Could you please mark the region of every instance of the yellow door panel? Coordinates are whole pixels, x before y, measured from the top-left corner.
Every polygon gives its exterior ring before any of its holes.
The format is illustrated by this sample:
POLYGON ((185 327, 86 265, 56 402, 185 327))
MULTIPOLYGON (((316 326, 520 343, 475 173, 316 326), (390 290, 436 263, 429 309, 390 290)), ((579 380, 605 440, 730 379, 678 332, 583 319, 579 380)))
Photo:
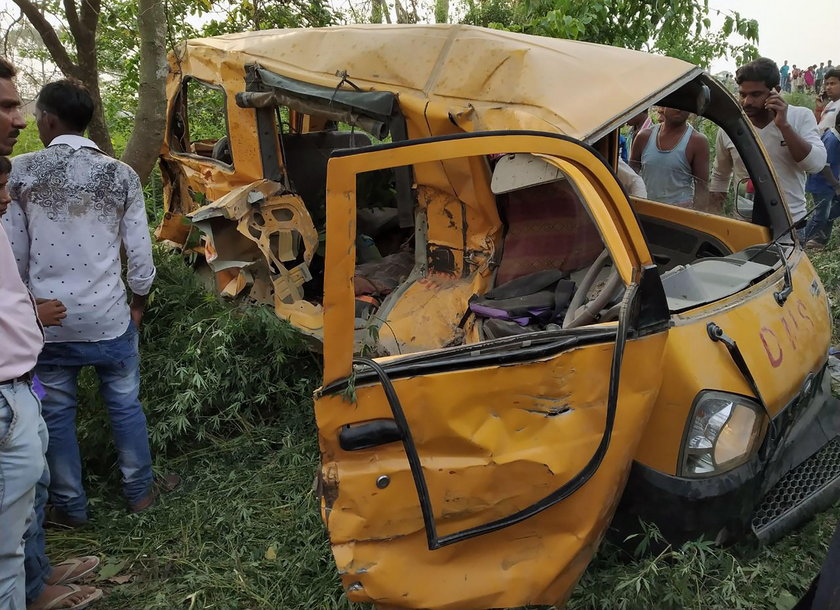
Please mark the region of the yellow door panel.
MULTIPOLYGON (((324 388, 318 392, 315 409, 322 455, 321 484, 322 511, 337 565, 349 599, 388 608, 481 608, 563 603, 591 559, 611 519, 660 386, 667 333, 664 315, 656 332, 627 334, 637 329, 641 272, 653 263, 628 201, 607 166, 585 146, 561 137, 493 133, 394 146, 330 158, 328 173, 327 272, 325 287, 324 388), (544 155, 578 191, 608 250, 625 290, 617 323, 535 333, 435 350, 438 335, 457 329, 470 295, 486 289, 484 276, 439 278, 429 274, 402 292, 379 336, 409 337, 413 346, 432 351, 352 361, 353 279, 357 174, 406 164, 428 168, 445 160, 454 169, 472 166, 471 174, 489 179, 488 171, 475 171, 487 155, 513 152, 544 155), (424 331, 433 342, 423 344, 424 331)), ((483 181, 458 180, 457 195, 470 190, 484 198, 492 195, 483 181)), ((453 234, 447 243, 462 243, 453 234)))
MULTIPOLYGON (((640 435, 648 419, 661 378, 661 359, 667 334, 663 333, 627 342, 614 427, 609 446, 595 474, 569 497, 532 517, 493 532, 430 551, 416 489, 402 442, 394 442, 356 451, 344 451, 338 442, 343 428, 394 417, 380 384, 357 386, 354 404, 338 393, 320 397, 315 407, 322 453, 323 510, 339 571, 350 599, 411 608, 474 608, 515 606, 527 603, 562 603, 589 562, 611 518, 640 435)), ((578 474, 596 453, 605 431, 613 341, 565 350, 557 355, 518 365, 469 368, 431 375, 404 377, 393 381, 420 458, 438 535, 442 537, 509 517, 544 499, 578 474)))

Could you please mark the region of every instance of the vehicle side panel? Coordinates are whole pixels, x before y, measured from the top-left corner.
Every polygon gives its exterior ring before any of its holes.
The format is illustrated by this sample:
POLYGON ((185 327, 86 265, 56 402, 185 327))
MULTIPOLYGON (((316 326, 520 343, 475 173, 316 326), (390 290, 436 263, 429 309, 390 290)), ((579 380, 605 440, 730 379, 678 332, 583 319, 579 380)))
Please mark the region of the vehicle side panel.
MULTIPOLYGON (((329 530, 335 558, 350 600, 422 608, 477 608, 562 603, 588 563, 620 497, 639 433, 646 423, 660 381, 662 353, 666 332, 627 342, 614 433, 604 461, 592 478, 572 496, 534 517, 494 532, 429 552, 417 494, 402 443, 396 442, 355 452, 342 451, 337 437, 345 424, 393 417, 380 385, 357 387, 355 403, 338 394, 318 397, 316 411, 322 457, 323 515, 329 530), (391 483, 381 490, 376 481, 385 475, 391 483)), ((612 342, 572 349, 542 360, 514 366, 483 367, 393 380, 419 453, 440 536, 505 517, 549 495, 581 470, 596 450, 604 429, 612 342)))
POLYGON ((686 314, 673 316, 675 326, 670 330, 664 363, 664 380, 655 409, 639 446, 635 460, 664 473, 675 474, 685 426, 691 410, 693 397, 703 389, 721 390, 749 396, 753 394, 722 343, 711 342, 705 326, 713 321, 736 341, 759 388, 770 413, 774 416, 799 392, 801 380, 821 369, 825 361, 831 334, 831 322, 824 289, 811 263, 800 249, 791 254, 793 291, 782 308, 778 305, 773 293, 783 288, 783 269, 751 288, 724 300, 686 314))

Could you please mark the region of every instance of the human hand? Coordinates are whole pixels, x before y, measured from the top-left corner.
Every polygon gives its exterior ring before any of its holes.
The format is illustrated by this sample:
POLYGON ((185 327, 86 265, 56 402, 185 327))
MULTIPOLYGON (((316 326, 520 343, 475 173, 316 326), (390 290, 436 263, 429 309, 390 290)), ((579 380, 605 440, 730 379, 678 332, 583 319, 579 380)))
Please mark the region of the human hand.
POLYGON ((61 301, 54 299, 40 299, 36 299, 37 311, 37 315, 39 320, 43 326, 61 326, 63 318, 66 318, 66 308, 61 301))
POLYGON ((781 129, 782 128, 788 126, 787 115, 788 104, 778 92, 772 91, 768 96, 764 107, 771 112, 773 116, 773 120, 776 126, 781 129))
POLYGON ((139 329, 141 325, 144 314, 144 306, 138 306, 134 304, 130 304, 130 315, 132 323, 139 329))

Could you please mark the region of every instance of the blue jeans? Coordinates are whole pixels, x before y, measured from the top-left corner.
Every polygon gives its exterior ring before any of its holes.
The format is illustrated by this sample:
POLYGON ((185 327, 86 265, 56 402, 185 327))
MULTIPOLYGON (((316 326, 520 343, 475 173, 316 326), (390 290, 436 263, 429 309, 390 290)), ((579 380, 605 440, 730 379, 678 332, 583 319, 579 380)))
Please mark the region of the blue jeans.
MULTIPOLYGON (((45 550, 45 534, 43 526, 50 479, 50 474, 45 460, 45 467, 42 474, 35 487, 34 507, 31 521, 24 537, 24 556, 26 603, 31 604, 41 595, 52 572, 52 568, 45 550)), ((46 425, 42 419, 38 430, 41 443, 42 451, 46 453, 49 441, 46 425)))
POLYGON ((813 194, 815 207, 802 234, 804 241, 814 240, 824 245, 829 241, 834 220, 840 216, 840 202, 836 196, 833 194, 813 194))
POLYGON ((39 436, 40 408, 28 382, 7 382, 0 385, 0 609, 25 610, 24 535, 32 518, 35 487, 44 470, 43 446, 39 436))
POLYGON ((50 436, 47 458, 51 478, 50 499, 55 508, 72 518, 81 521, 87 521, 87 499, 82 481, 81 462, 76 434, 77 382, 79 370, 84 366, 94 366, 100 381, 100 391, 108 410, 114 442, 122 475, 123 493, 129 504, 136 503, 150 493, 153 481, 146 419, 139 401, 140 374, 139 369, 138 333, 134 324, 130 321, 124 334, 114 339, 95 342, 69 342, 47 343, 39 358, 35 371, 46 392, 43 402, 43 413, 50 436))

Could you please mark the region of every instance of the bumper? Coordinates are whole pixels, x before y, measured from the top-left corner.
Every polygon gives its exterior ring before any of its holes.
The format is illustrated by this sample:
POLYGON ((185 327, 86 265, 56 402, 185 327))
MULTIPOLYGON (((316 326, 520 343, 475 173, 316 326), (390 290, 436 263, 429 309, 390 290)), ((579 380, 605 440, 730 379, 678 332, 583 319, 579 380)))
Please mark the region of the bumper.
POLYGON ((701 537, 721 543, 733 541, 751 533, 762 542, 774 540, 835 502, 840 496, 840 402, 831 396, 829 375, 824 367, 814 378, 809 390, 798 396, 774 419, 778 438, 770 447, 766 439, 763 449, 747 463, 722 475, 706 479, 682 478, 656 471, 637 462, 633 463, 626 488, 611 528, 610 537, 619 542, 638 530, 639 519, 656 524, 667 541, 674 544, 701 537))

